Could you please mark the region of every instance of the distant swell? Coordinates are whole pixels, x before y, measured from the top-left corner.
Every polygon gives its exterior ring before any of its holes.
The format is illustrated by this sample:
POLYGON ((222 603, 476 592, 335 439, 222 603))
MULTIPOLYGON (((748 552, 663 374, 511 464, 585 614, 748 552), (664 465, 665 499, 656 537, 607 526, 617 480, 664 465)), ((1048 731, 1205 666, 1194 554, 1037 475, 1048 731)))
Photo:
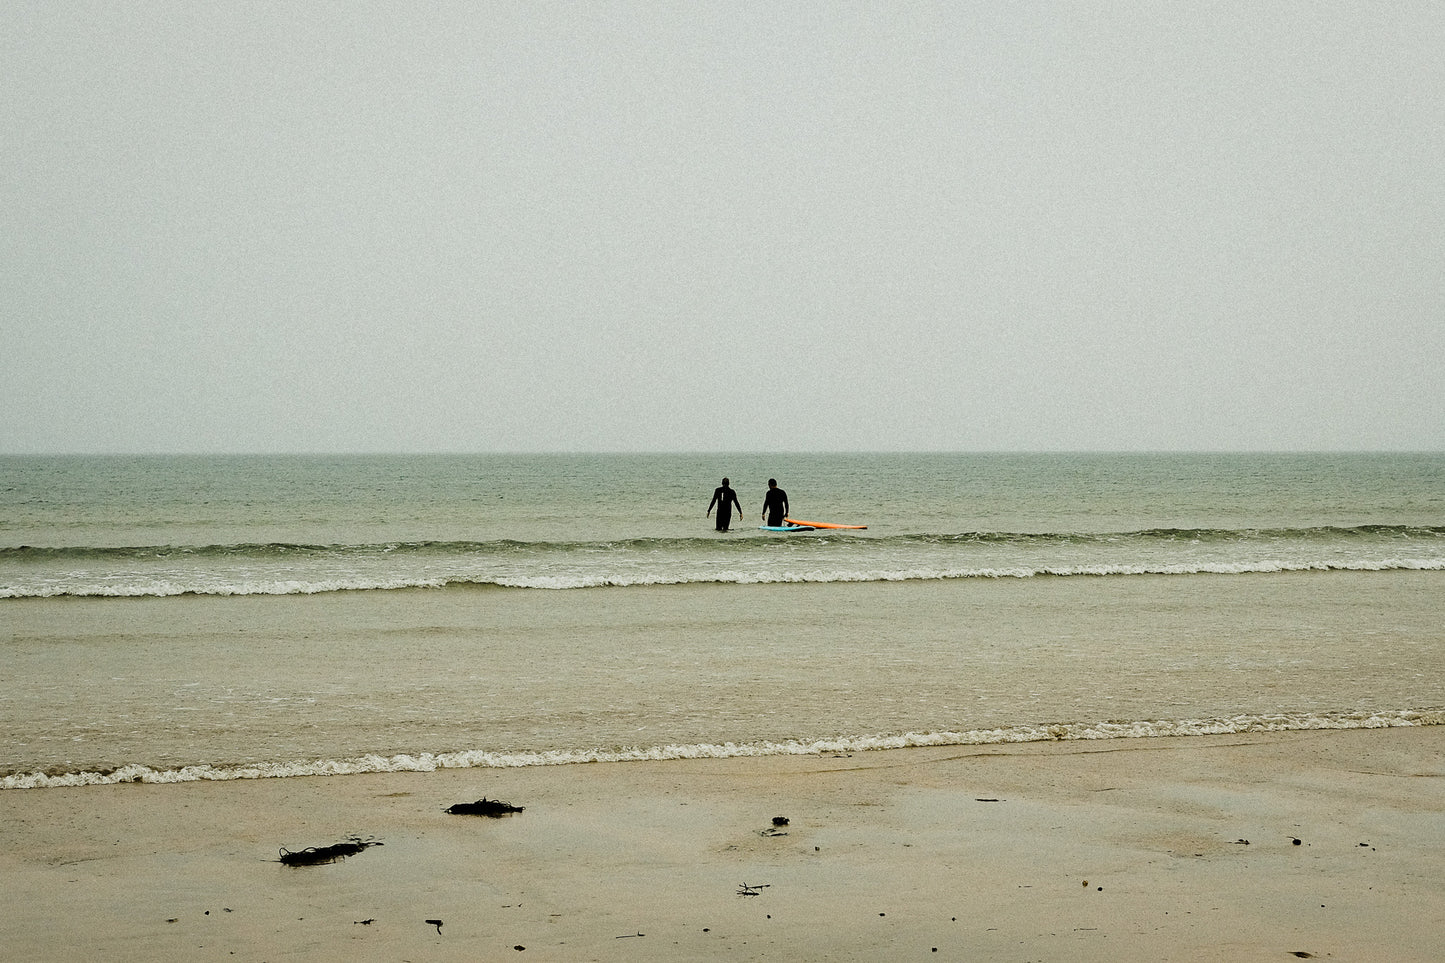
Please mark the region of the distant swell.
POLYGON ((1100 740, 1313 730, 1362 729, 1445 724, 1445 708, 1364 713, 1244 715, 1221 719, 1117 721, 1018 726, 991 729, 858 736, 814 741, 672 745, 658 747, 498 753, 484 750, 392 755, 368 755, 350 759, 300 761, 229 766, 196 765, 163 771, 135 763, 104 771, 14 773, 0 778, 0 789, 36 789, 131 783, 166 783, 400 772, 428 772, 442 769, 503 768, 637 761, 823 754, 915 747, 986 745, 1050 741, 1100 740))
MULTIPOLYGON (((723 540, 712 536, 641 538, 598 541, 525 541, 506 539, 483 541, 428 541, 357 544, 248 543, 221 545, 75 546, 56 547, 34 546, 0 547, 0 564, 44 561, 81 562, 174 559, 231 559, 362 558, 524 557, 538 553, 564 553, 578 551, 647 551, 704 549, 727 552, 743 551, 760 543, 779 544, 779 536, 743 531, 723 540)), ((919 544, 938 545, 997 544, 1046 548, 1052 545, 1078 546, 1159 543, 1227 544, 1339 542, 1445 541, 1445 526, 1366 525, 1345 527, 1329 526, 1294 529, 1154 529, 1119 532, 985 532, 882 534, 813 532, 790 536, 794 540, 832 539, 863 540, 877 546, 919 544)))

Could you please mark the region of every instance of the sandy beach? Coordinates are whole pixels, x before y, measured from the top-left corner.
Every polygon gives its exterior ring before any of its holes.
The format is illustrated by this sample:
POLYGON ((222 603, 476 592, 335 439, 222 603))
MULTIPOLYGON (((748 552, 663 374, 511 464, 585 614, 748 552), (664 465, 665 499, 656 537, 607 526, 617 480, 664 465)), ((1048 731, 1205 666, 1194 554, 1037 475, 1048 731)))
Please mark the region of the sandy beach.
POLYGON ((479 960, 1287 960, 1437 960, 1445 918, 1445 728, 1427 727, 891 750, 839 756, 745 758, 2 792, 0 796, 0 866, 8 897, 0 937, 12 959, 479 960), (278 853, 351 839, 381 842, 337 863, 302 867, 282 865, 278 853), (485 796, 525 808, 497 819, 446 814, 445 807, 485 796))

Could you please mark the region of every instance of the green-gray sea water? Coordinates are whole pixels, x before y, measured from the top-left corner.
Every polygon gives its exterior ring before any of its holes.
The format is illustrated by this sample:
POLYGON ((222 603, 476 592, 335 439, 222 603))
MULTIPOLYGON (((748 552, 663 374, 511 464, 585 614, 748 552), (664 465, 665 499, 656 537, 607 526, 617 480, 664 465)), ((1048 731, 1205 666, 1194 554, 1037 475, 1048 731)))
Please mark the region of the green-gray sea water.
POLYGON ((4 666, 0 784, 7 787, 701 755, 854 750, 905 744, 1176 734, 1240 729, 1438 723, 1445 695, 1445 456, 1436 454, 1140 455, 1087 454, 746 455, 0 457, 0 665, 4 666), (776 534, 758 530, 767 477, 788 491, 792 517, 867 526, 865 531, 776 534), (744 513, 719 533, 704 512, 723 475, 737 488, 744 513))

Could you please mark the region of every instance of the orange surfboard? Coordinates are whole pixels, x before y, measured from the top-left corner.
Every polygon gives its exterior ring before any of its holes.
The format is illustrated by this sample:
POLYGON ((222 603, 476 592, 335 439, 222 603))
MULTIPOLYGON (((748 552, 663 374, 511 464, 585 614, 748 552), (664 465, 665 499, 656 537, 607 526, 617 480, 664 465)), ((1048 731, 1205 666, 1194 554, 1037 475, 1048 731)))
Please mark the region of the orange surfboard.
POLYGON ((866 529, 867 525, 850 525, 797 520, 792 518, 785 518, 784 521, 790 524, 794 525, 811 527, 817 529, 842 529, 859 530, 866 529))

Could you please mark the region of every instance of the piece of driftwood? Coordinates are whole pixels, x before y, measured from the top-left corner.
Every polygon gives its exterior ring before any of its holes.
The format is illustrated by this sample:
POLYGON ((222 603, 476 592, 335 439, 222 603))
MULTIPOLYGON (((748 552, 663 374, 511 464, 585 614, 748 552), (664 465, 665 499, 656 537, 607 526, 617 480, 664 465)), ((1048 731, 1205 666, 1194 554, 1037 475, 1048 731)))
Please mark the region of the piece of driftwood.
POLYGON ((280 849, 279 862, 291 866, 301 866, 316 865, 334 862, 356 854, 371 846, 383 845, 379 840, 364 840, 359 837, 351 837, 345 841, 334 845, 319 847, 311 847, 298 851, 290 851, 284 848, 280 849))
POLYGON ((454 804, 443 811, 450 814, 487 816, 496 818, 513 813, 521 812, 525 807, 515 806, 496 800, 489 800, 484 797, 474 802, 454 804))

